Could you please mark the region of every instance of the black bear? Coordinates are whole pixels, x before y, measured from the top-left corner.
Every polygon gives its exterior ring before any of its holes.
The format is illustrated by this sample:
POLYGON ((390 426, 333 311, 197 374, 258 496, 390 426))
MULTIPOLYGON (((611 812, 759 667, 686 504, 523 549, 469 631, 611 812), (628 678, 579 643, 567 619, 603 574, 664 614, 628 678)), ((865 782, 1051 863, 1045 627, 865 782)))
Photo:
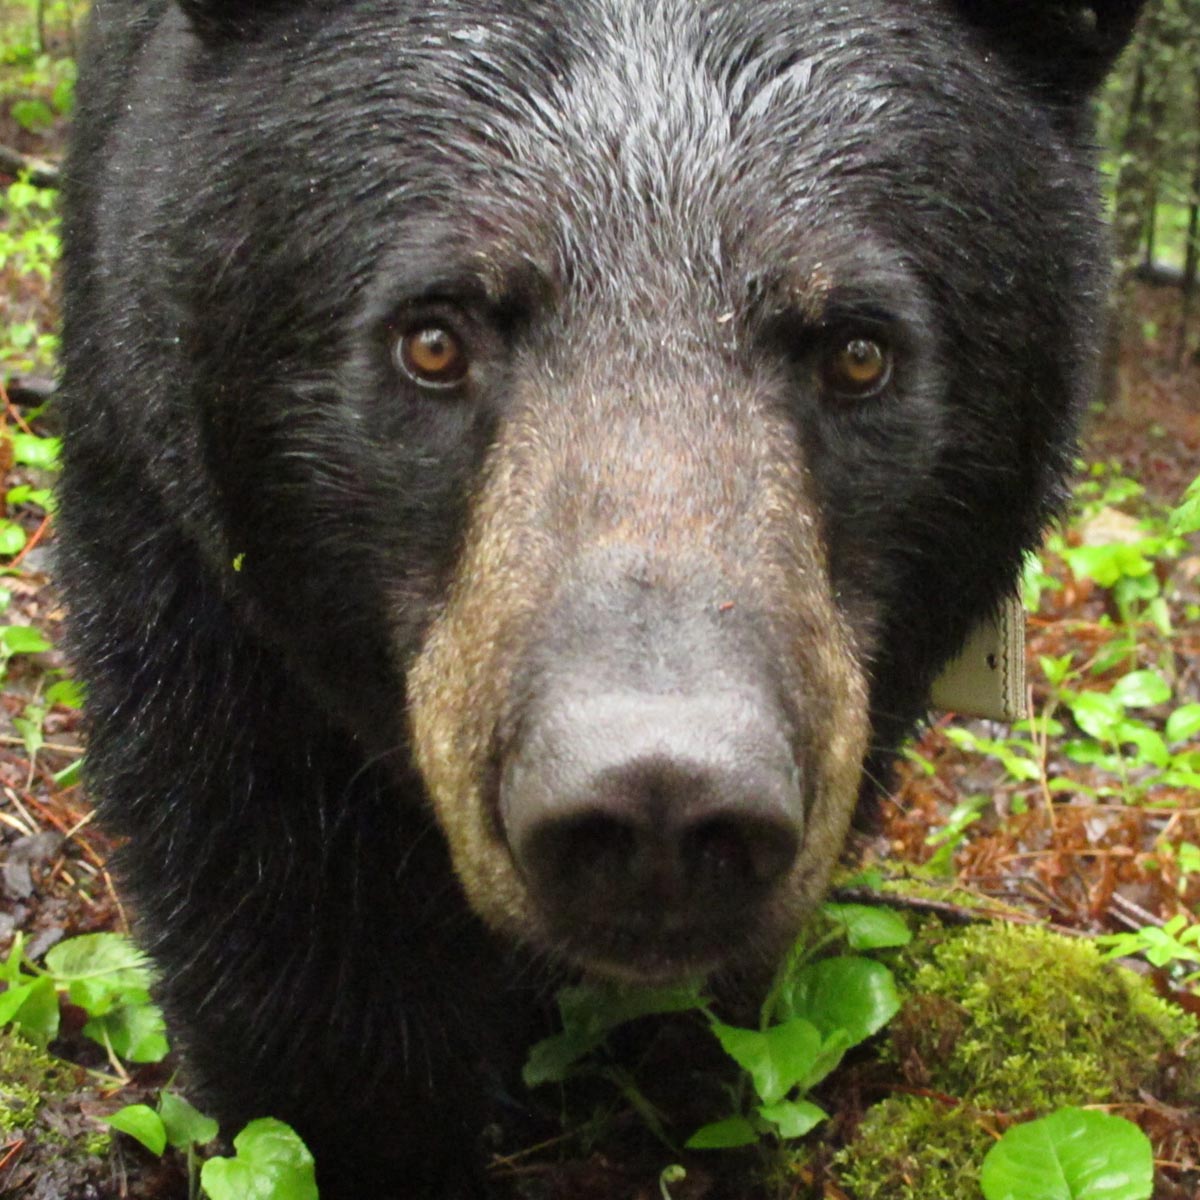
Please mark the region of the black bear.
POLYGON ((743 966, 776 955, 825 884, 861 791, 880 779, 940 668, 1006 592, 1058 499, 1077 412, 1094 382, 1105 256, 1090 149, 1089 96, 1131 32, 1137 0, 859 0, 95 0, 79 85, 79 111, 65 184, 65 455, 60 534, 76 661, 88 689, 90 782, 108 827, 128 841, 119 864, 172 1026, 206 1099, 227 1123, 267 1114, 292 1122, 315 1150, 325 1196, 468 1196, 483 1191, 476 1133, 511 1066, 550 965, 646 982, 743 966))

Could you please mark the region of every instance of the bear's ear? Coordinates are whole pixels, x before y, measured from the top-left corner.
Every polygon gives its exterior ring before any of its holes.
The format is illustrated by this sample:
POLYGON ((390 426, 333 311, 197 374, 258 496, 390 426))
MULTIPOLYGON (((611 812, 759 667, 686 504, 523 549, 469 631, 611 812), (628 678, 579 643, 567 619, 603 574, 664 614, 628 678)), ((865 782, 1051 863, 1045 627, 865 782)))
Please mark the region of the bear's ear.
POLYGON ((965 18, 1005 55, 1034 80, 1070 96, 1084 95, 1099 86, 1130 38, 1145 0, 956 0, 965 18))
POLYGON ((285 8, 285 0, 176 0, 177 6, 182 10, 197 33, 206 36, 235 34, 239 32, 255 28, 261 18, 266 17, 268 10, 285 8))
POLYGON ((197 30, 203 32, 212 32, 233 24, 240 11, 244 13, 247 0, 176 0, 178 6, 197 30))

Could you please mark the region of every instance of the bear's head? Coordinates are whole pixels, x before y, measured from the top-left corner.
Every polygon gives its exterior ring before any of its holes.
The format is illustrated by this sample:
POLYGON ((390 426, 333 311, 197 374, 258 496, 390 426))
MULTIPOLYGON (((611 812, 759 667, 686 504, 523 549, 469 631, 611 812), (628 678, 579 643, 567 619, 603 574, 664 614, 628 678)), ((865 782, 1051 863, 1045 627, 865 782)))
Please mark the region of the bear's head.
POLYGON ((240 563, 228 586, 313 691, 371 747, 414 763, 472 906, 496 928, 598 971, 656 980, 779 949, 826 884, 861 791, 874 785, 944 662, 1006 593, 1058 500, 1076 413, 1094 380, 1104 256, 1088 142, 1088 96, 1128 34, 1139 4, 947 0, 831 6, 807 0, 547 0, 432 3, 400 20, 385 0, 259 6, 188 0, 197 64, 187 113, 223 134, 175 152, 192 189, 175 219, 190 262, 212 261, 211 277, 174 279, 187 351, 201 415, 197 438, 219 515, 200 532, 216 561, 240 563))

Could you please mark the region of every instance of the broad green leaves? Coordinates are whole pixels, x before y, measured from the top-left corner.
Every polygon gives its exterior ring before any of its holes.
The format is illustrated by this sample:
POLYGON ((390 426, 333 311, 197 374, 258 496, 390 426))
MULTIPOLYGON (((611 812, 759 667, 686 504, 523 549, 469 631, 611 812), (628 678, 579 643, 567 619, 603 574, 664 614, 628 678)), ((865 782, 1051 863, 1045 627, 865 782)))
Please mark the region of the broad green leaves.
POLYGON ((110 1115, 106 1120, 109 1125, 133 1137, 155 1155, 161 1155, 168 1144, 184 1152, 195 1146, 203 1146, 217 1137, 219 1130, 216 1121, 203 1115, 182 1097, 175 1093, 164 1091, 160 1096, 157 1112, 146 1105, 129 1105, 110 1115))
POLYGON ((280 1121, 268 1118, 252 1121, 234 1140, 235 1158, 211 1158, 201 1169, 201 1184, 211 1200, 317 1200, 314 1162, 311 1154, 291 1128, 280 1121))
POLYGON ((72 939, 53 948, 46 955, 46 967, 72 1003, 84 1009, 91 1018, 83 1028, 86 1035, 109 1047, 120 1057, 132 1062, 158 1062, 165 1056, 168 1050, 162 1013, 150 1000, 151 973, 145 956, 127 939, 115 934, 92 934, 72 939))
MULTIPOLYGON (((620 1024, 650 1015, 695 1012, 702 1016, 725 1052, 744 1071, 747 1095, 741 1110, 703 1126, 685 1143, 691 1149, 723 1149, 751 1144, 768 1134, 783 1138, 803 1137, 827 1115, 805 1095, 837 1068, 847 1050, 882 1029, 901 1005, 892 974, 883 964, 855 954, 811 960, 811 952, 799 947, 781 968, 765 1002, 760 1029, 746 1028, 717 1020, 697 985, 658 989, 589 985, 563 989, 558 995, 563 1031, 534 1045, 524 1068, 527 1086, 563 1081, 581 1069, 587 1059, 600 1054, 609 1033, 620 1024)), ((889 910, 854 904, 829 904, 822 910, 834 929, 819 945, 843 936, 852 948, 863 950, 905 945, 912 938, 904 919, 889 910)))
POLYGON ((1149 1200, 1153 1190, 1153 1157, 1148 1139, 1137 1126, 1122 1118, 1077 1108, 1064 1108, 1047 1117, 1011 1128, 985 1157, 980 1180, 986 1200, 1149 1200))
POLYGON ((152 975, 146 958, 128 939, 119 934, 101 933, 73 938, 48 950, 43 969, 25 961, 22 941, 18 940, 0 969, 0 981, 8 985, 0 997, 0 1026, 13 1023, 26 1038, 43 1047, 59 1033, 59 992, 89 1015, 83 1032, 120 1057, 132 1062, 159 1062, 168 1050, 162 1013, 149 997, 152 975))
POLYGON ((704 1002, 696 985, 665 988, 642 988, 595 984, 563 988, 557 996, 564 1031, 538 1042, 532 1049, 523 1070, 523 1079, 527 1087, 564 1080, 580 1060, 598 1048, 611 1030, 625 1023, 648 1015, 691 1011, 701 1007, 704 1002))

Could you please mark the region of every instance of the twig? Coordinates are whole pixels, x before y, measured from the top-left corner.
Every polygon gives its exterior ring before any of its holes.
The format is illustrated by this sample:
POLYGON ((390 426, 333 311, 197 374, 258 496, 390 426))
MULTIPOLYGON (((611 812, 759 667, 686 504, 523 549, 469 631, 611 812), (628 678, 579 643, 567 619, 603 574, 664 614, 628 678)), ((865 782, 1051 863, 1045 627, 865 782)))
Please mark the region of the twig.
POLYGON ((4 386, 7 397, 15 405, 37 406, 43 404, 57 392, 57 382, 51 378, 29 375, 13 375, 6 380, 4 386))
POLYGON ((60 172, 57 165, 48 161, 24 154, 13 148, 0 143, 0 171, 14 175, 27 174, 29 181, 35 186, 45 188, 58 188, 60 181, 60 172))
POLYGON ((52 518, 50 514, 45 514, 34 533, 30 535, 24 546, 7 564, 9 568, 16 568, 44 537, 51 523, 52 518))
POLYGON ((847 900, 898 908, 935 913, 956 924, 968 924, 995 921, 1005 921, 1016 924, 1045 928, 1064 935, 1079 938, 1090 935, 1070 927, 1058 925, 1015 909, 998 909, 976 908, 928 898, 881 892, 862 887, 836 888, 831 894, 832 899, 842 901, 847 900))
MULTIPOLYGON (((39 750, 55 752, 75 757, 81 757, 84 752, 83 747, 52 743, 43 743, 39 750)), ((24 746, 25 742, 23 738, 13 735, 0 735, 0 745, 13 746, 13 747, 24 746)))

